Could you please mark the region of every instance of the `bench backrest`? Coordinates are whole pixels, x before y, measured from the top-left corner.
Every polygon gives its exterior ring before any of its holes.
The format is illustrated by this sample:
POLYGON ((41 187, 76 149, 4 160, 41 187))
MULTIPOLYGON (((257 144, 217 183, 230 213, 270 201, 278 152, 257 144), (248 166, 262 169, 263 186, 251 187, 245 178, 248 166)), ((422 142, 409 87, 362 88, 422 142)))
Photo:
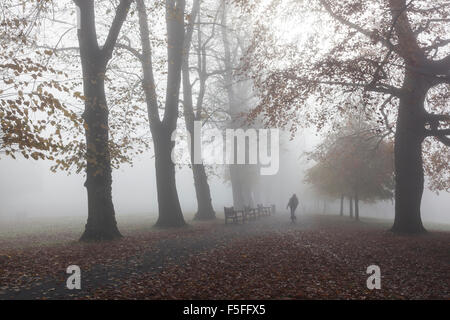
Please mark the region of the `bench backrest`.
POLYGON ((225 216, 235 215, 234 207, 224 207, 224 210, 225 216))

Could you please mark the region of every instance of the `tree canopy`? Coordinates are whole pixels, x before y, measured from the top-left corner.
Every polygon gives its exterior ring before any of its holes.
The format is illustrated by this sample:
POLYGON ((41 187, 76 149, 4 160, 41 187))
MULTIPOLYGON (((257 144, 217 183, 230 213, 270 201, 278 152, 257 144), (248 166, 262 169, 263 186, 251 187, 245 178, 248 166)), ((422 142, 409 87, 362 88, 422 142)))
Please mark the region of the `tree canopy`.
POLYGON ((52 50, 36 49, 35 44, 34 30, 42 14, 48 9, 46 1, 37 1, 23 2, 21 6, 14 6, 12 1, 2 2, 0 9, 3 17, 0 27, 0 72, 1 76, 0 103, 0 152, 14 158, 19 154, 26 158, 41 159, 54 159, 54 155, 63 147, 63 122, 68 121, 78 126, 80 124, 76 115, 60 100, 63 95, 69 96, 70 89, 64 81, 68 76, 59 68, 54 67, 48 62, 53 54, 52 50))
POLYGON ((394 184, 393 159, 393 143, 381 140, 378 134, 366 123, 350 122, 339 131, 331 134, 308 156, 317 163, 307 170, 306 181, 311 184, 321 193, 331 197, 338 198, 344 195, 353 196, 357 194, 357 198, 366 202, 389 199, 393 198, 394 184))

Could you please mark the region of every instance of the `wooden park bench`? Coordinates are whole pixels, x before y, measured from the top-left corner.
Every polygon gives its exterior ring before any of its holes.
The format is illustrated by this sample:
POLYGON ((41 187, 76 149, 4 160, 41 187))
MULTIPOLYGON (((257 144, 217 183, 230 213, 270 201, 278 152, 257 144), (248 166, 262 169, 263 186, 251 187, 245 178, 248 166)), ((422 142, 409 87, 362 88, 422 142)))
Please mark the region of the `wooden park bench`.
POLYGON ((263 206, 262 204, 258 204, 257 207, 257 213, 258 217, 262 217, 263 215, 263 206))
POLYGON ((270 207, 265 207, 261 204, 257 204, 257 208, 252 208, 248 206, 244 207, 244 210, 235 210, 234 207, 224 207, 225 219, 225 224, 228 224, 230 220, 232 223, 237 224, 255 220, 261 217, 269 216, 275 213, 275 204, 270 207))
POLYGON ((272 210, 273 206, 271 207, 265 207, 261 204, 257 205, 258 215, 262 217, 269 216, 271 215, 272 210))
POLYGON ((225 224, 228 224, 228 221, 231 220, 234 224, 238 224, 240 222, 244 223, 245 221, 245 215, 244 210, 234 210, 234 207, 224 207, 225 219, 225 224))
POLYGON ((271 214, 271 207, 263 207, 264 211, 262 212, 264 212, 264 216, 270 216, 271 214))
POLYGON ((245 207, 244 210, 245 220, 247 221, 256 220, 258 217, 258 213, 257 215, 258 210, 250 207, 245 207))

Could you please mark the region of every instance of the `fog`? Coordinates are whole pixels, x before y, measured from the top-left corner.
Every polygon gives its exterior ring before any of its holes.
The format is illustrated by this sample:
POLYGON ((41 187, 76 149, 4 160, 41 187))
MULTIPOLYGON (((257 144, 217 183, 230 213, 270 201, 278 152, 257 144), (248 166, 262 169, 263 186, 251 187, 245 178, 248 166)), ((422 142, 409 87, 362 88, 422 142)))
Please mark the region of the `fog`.
MULTIPOLYGON (((28 160, 21 158, 15 160, 6 158, 0 160, 0 219, 4 221, 18 221, 26 223, 28 218, 51 217, 87 217, 87 198, 83 174, 67 174, 63 172, 52 173, 49 169, 52 162, 28 160)), ((274 183, 270 184, 264 198, 265 205, 276 204, 278 212, 287 214, 286 205, 292 193, 296 193, 300 199, 299 214, 339 214, 339 200, 327 200, 324 208, 324 198, 315 194, 311 187, 303 182, 305 170, 311 165, 302 155, 306 151, 311 150, 320 139, 310 131, 306 130, 296 136, 294 140, 284 139, 280 152, 280 168, 274 183)), ((142 215, 157 219, 158 208, 153 154, 151 150, 134 159, 134 166, 124 165, 113 171, 113 199, 117 216, 142 215)), ((424 222, 450 223, 450 194, 445 192, 438 194, 425 189, 422 201, 422 218, 424 222)), ((188 217, 192 216, 197 208, 192 170, 186 166, 177 169, 177 186, 183 213, 188 217)), ((209 176, 213 204, 219 218, 223 218, 223 207, 233 205, 231 183, 218 175, 209 176)), ((385 219, 394 219, 394 206, 392 201, 382 201, 375 204, 361 203, 360 213, 362 217, 371 217, 385 219)), ((348 205, 347 200, 344 204, 344 215, 348 215, 348 205)))

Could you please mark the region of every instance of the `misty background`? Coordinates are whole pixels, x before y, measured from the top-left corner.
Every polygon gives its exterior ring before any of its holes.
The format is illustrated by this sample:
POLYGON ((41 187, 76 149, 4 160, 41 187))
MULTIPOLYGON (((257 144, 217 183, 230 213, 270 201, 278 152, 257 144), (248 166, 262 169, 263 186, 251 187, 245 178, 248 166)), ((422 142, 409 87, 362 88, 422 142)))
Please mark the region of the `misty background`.
MULTIPOLYGON (((19 157, 17 160, 6 158, 0 159, 0 221, 27 223, 27 218, 52 217, 87 217, 87 194, 83 184, 85 179, 83 174, 67 174, 63 172, 52 173, 49 169, 51 162, 28 160, 19 157)), ((275 204, 279 214, 285 213, 287 218, 286 204, 292 193, 296 193, 300 201, 298 214, 339 214, 339 200, 329 200, 315 194, 311 186, 304 183, 304 171, 312 165, 302 154, 306 151, 311 151, 320 140, 311 130, 303 130, 291 141, 287 138, 283 139, 280 149, 280 168, 274 182, 269 185, 269 196, 265 195, 265 205, 275 204)), ((144 215, 150 218, 157 218, 158 209, 154 166, 153 151, 151 150, 134 159, 134 166, 124 165, 113 171, 113 198, 117 217, 135 215, 144 215)), ((422 201, 422 217, 424 222, 450 223, 450 194, 442 191, 439 195, 426 189, 422 201)), ((184 214, 189 220, 197 208, 192 171, 188 166, 177 169, 177 184, 180 200, 184 214)), ((223 218, 223 207, 233 205, 230 181, 225 181, 219 174, 209 176, 214 208, 219 218, 223 218)), ((382 201, 375 204, 361 203, 361 216, 388 219, 394 219, 394 206, 392 201, 382 201)), ((347 200, 344 204, 344 215, 348 215, 348 205, 347 200)))

